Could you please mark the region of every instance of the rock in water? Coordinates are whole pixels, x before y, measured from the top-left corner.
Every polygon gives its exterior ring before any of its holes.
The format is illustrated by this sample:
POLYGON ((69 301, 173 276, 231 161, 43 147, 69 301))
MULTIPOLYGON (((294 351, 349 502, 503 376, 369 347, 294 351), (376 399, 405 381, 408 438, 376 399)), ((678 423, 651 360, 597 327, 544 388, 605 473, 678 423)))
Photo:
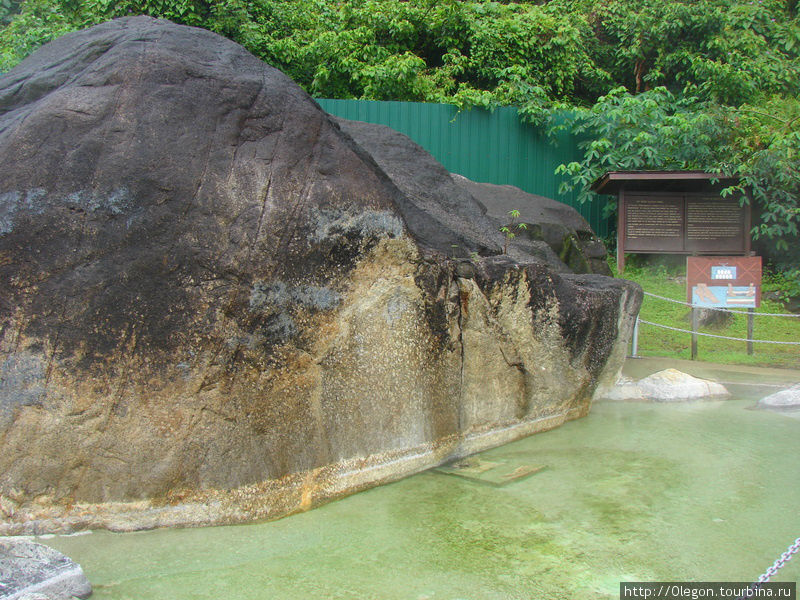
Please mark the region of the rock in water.
POLYGON ((722 384, 708 380, 700 379, 672 368, 660 371, 638 381, 637 385, 641 390, 645 398, 652 400, 665 402, 714 397, 723 397, 731 395, 722 384))
POLYGON ((607 389, 598 389, 595 394, 594 400, 625 401, 647 401, 641 389, 635 381, 628 377, 622 376, 613 386, 607 389))
POLYGON ((47 546, 18 538, 0 538, 0 597, 4 600, 23 600, 27 598, 44 598, 50 600, 70 600, 74 598, 88 598, 92 592, 92 588, 79 565, 59 552, 47 546))
POLYGON ((471 206, 452 219, 442 218, 446 190, 428 204, 398 188, 370 155, 347 135, 293 82, 234 43, 209 32, 137 16, 106 23, 47 44, 0 80, 0 327, 0 503, 5 531, 101 526, 122 528, 274 517, 552 426, 587 413, 594 387, 616 377, 640 300, 638 286, 600 276, 559 275, 543 261, 515 262, 481 234, 491 228, 471 206), (455 244, 461 256, 478 253, 483 257, 465 266, 449 258, 455 244))
POLYGON ((713 381, 696 378, 680 371, 671 368, 657 372, 637 381, 624 377, 620 378, 613 387, 599 389, 594 398, 598 400, 624 401, 643 401, 670 402, 723 397, 731 395, 723 385, 713 381))
POLYGON ((800 408, 800 382, 788 388, 767 396, 759 400, 758 405, 759 408, 774 409, 793 409, 800 408))

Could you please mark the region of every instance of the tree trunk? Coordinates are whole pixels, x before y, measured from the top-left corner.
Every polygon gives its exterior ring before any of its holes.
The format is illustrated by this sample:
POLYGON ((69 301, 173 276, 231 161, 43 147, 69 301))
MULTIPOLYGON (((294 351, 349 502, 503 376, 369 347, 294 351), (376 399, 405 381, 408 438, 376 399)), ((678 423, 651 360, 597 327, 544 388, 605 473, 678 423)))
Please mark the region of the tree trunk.
POLYGON ((644 59, 640 59, 636 61, 635 66, 634 75, 635 73, 635 93, 639 93, 642 91, 643 75, 645 68, 645 63, 644 59))

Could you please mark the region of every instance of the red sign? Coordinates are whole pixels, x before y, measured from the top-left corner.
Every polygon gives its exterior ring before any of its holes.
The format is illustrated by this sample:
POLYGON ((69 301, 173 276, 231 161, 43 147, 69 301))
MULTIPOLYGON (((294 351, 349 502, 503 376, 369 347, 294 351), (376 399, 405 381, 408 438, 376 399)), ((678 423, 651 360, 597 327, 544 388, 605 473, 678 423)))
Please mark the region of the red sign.
POLYGON ((745 308, 755 308, 760 306, 762 271, 762 257, 710 257, 687 257, 687 302, 700 307, 745 308))

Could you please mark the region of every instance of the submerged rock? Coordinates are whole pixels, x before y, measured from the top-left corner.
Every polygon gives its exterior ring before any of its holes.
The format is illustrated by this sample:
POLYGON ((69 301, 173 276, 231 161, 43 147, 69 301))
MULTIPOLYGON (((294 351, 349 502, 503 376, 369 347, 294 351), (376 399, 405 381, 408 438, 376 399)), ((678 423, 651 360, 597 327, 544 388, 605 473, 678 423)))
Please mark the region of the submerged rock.
POLYGON ((619 378, 616 384, 606 389, 598 389, 595 395, 595 400, 626 401, 646 401, 643 391, 634 380, 629 377, 624 376, 619 378))
POLYGON ((671 368, 660 371, 638 381, 634 381, 628 378, 620 379, 616 385, 600 394, 599 398, 607 400, 624 401, 646 401, 667 402, 691 400, 705 398, 724 397, 730 395, 726 388, 721 384, 708 380, 700 379, 671 368))
POLYGON ((234 43, 209 32, 137 16, 106 23, 47 44, 0 79, 0 328, 0 500, 5 500, 0 531, 67 529, 92 525, 121 529, 184 523, 209 523, 279 516, 585 415, 596 385, 616 378, 642 294, 636 285, 595 275, 560 274, 545 261, 500 256, 492 225, 475 206, 451 198, 445 187, 436 195, 414 195, 412 182, 399 187, 362 146, 356 143, 293 82, 234 43), (476 260, 452 260, 454 244, 460 256, 481 255, 476 260))
POLYGON ((59 552, 47 546, 24 539, 16 538, 0 538, 0 597, 4 600, 70 600, 74 598, 86 599, 92 594, 92 588, 79 565, 59 552))
POLYGON ((788 388, 767 396, 759 400, 757 407, 771 409, 789 409, 800 408, 800 382, 788 388))

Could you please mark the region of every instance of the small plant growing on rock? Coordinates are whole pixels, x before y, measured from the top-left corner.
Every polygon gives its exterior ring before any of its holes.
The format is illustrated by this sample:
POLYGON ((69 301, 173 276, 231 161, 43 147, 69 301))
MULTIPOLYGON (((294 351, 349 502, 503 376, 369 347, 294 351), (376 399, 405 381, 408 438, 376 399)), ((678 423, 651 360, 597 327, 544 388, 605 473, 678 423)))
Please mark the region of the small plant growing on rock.
POLYGON ((518 231, 527 229, 527 224, 523 222, 519 222, 520 215, 520 211, 516 209, 513 209, 507 212, 511 218, 510 223, 500 228, 500 230, 505 236, 505 241, 503 250, 503 254, 507 254, 508 247, 508 243, 516 237, 518 231))

